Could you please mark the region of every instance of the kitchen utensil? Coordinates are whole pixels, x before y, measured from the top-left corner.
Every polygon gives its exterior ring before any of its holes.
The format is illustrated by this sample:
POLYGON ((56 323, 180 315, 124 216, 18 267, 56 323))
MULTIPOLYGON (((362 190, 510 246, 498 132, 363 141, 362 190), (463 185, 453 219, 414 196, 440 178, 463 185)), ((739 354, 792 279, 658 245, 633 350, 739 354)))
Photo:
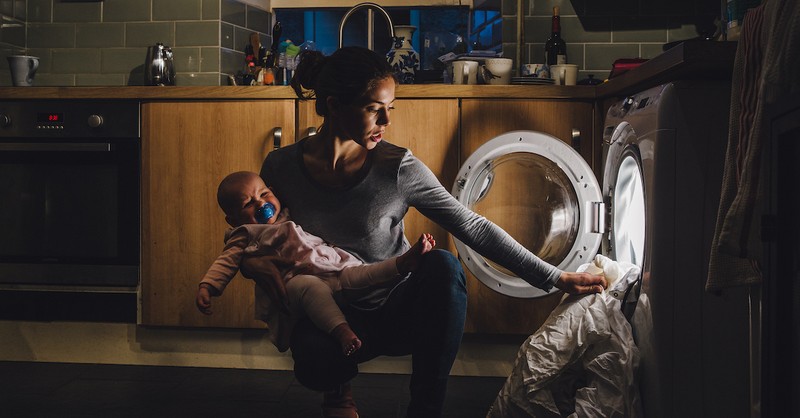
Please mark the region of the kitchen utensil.
POLYGON ((280 38, 282 35, 282 27, 280 22, 276 22, 272 29, 271 35, 272 37, 272 42, 268 53, 265 59, 264 66, 268 68, 272 68, 275 67, 278 52, 278 48, 280 43, 280 38))
POLYGON ((477 74, 479 65, 477 61, 458 60, 452 62, 453 76, 453 84, 470 84, 472 85, 477 84, 477 74))
POLYGON ((647 61, 647 59, 638 58, 634 58, 626 59, 624 58, 615 60, 612 65, 612 69, 608 77, 610 79, 618 76, 630 70, 638 67, 643 63, 647 61))
POLYGON ((578 85, 587 85, 592 86, 602 84, 602 81, 595 78, 593 74, 589 74, 587 77, 577 82, 578 85))
POLYGON ((497 85, 510 84, 511 72, 513 61, 508 58, 486 58, 481 68, 481 70, 485 84, 492 84, 497 85))
POLYGON ((549 67, 551 68, 550 72, 552 77, 557 85, 576 85, 577 81, 577 77, 578 67, 576 64, 561 64, 549 67))
POLYGON ((20 55, 13 55, 8 57, 7 57, 11 73, 12 83, 15 86, 32 86, 34 77, 39 65, 39 57, 20 55))
POLYGON ((539 63, 531 63, 527 64, 522 64, 521 69, 521 76, 527 76, 545 78, 549 78, 550 74, 549 66, 547 64, 539 63))
POLYGON ((154 46, 148 47, 147 56, 145 66, 145 84, 149 85, 168 86, 175 85, 175 71, 173 59, 173 54, 171 48, 160 43, 156 43, 154 46))

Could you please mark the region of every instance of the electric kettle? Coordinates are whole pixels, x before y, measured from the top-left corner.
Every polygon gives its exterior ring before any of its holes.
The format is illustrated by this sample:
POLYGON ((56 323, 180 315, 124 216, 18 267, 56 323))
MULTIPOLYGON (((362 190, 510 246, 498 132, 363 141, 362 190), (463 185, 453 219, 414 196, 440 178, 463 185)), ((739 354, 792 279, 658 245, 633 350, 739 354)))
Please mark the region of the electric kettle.
POLYGON ((173 54, 171 48, 160 43, 156 43, 154 46, 148 47, 147 56, 145 64, 145 84, 149 85, 164 86, 175 85, 175 72, 173 58, 173 54))

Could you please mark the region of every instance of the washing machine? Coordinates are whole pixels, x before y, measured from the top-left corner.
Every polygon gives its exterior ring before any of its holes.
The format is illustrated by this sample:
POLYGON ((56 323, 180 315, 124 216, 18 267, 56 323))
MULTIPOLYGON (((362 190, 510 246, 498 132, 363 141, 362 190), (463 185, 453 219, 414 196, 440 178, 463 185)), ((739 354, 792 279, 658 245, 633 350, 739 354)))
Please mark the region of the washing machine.
MULTIPOLYGON (((602 184, 581 156, 562 140, 540 132, 516 131, 496 136, 477 149, 463 164, 451 191, 462 204, 500 225, 526 247, 546 261, 566 271, 575 271, 581 264, 588 263, 599 252, 614 260, 634 263, 643 269, 639 281, 619 297, 641 354, 640 385, 645 417, 749 417, 749 315, 746 291, 734 291, 715 296, 704 292, 711 241, 714 232, 727 137, 730 88, 728 81, 673 81, 625 98, 609 107, 604 124, 602 184)), ((548 295, 456 240, 456 248, 465 266, 487 287, 511 297, 534 298, 548 295)))

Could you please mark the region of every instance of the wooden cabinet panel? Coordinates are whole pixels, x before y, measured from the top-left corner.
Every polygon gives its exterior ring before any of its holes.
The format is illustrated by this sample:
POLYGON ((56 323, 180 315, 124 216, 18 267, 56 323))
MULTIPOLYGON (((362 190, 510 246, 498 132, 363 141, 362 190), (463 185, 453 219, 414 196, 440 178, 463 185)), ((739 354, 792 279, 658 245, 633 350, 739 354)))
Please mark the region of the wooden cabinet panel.
MULTIPOLYGON (((314 113, 314 101, 298 102, 288 99, 254 101, 176 102, 156 102, 143 104, 142 240, 142 298, 141 321, 143 325, 225 327, 264 327, 253 319, 252 282, 239 276, 233 280, 223 296, 214 300, 214 314, 208 317, 199 313, 193 304, 197 283, 223 246, 223 234, 227 226, 216 203, 216 186, 223 176, 234 170, 259 170, 264 157, 273 147, 273 130, 282 127, 282 146, 308 134, 308 127, 318 127, 322 120, 314 113)), ((387 141, 408 148, 430 168, 449 191, 462 162, 483 143, 500 134, 514 130, 539 130, 571 143, 573 129, 581 132, 581 154, 589 161, 599 161, 599 147, 592 138, 595 111, 593 103, 555 100, 503 99, 463 99, 459 108, 459 99, 398 99, 385 137, 387 141)), ((469 303, 466 331, 473 333, 508 334, 529 334, 538 328, 558 301, 558 295, 535 299, 509 298, 488 288, 467 271, 469 303)), ((407 237, 412 241, 422 232, 434 233, 439 247, 455 252, 452 236, 411 208, 405 220, 407 237)))
POLYGON ((196 308, 194 301, 196 288, 205 271, 223 248, 223 234, 228 226, 216 202, 216 190, 220 180, 228 173, 239 170, 259 171, 264 158, 273 147, 273 133, 276 128, 282 128, 282 141, 285 145, 295 137, 294 100, 282 100, 193 102, 156 102, 143 104, 142 161, 142 290, 141 323, 145 325, 222 327, 264 327, 262 323, 254 320, 253 282, 236 276, 222 296, 213 300, 213 316, 202 315, 196 308))
MULTIPOLYGON (((550 100, 464 100, 461 105, 461 140, 460 161, 464 161, 479 147, 496 136, 513 130, 528 130, 546 133, 571 143, 573 129, 580 131, 581 135, 580 153, 591 165, 599 148, 595 146, 592 136, 594 108, 592 102, 574 102, 550 100)), ((533 299, 513 298, 496 292, 483 284, 467 270, 469 299, 466 331, 476 333, 531 334, 541 325, 559 301, 560 293, 533 299)), ((520 178, 520 185, 526 180, 520 178)))
MULTIPOLYGON (((395 109, 391 115, 391 124, 388 128, 385 136, 388 141, 396 145, 410 149, 413 154, 428 166, 447 190, 451 189, 459 168, 458 151, 458 130, 459 112, 457 99, 427 100, 418 99, 414 100, 396 100, 395 109)), ((450 235, 442 228, 423 216, 412 207, 404 219, 406 236, 412 243, 424 232, 433 234, 437 242, 437 247, 454 251, 455 246, 450 235)))

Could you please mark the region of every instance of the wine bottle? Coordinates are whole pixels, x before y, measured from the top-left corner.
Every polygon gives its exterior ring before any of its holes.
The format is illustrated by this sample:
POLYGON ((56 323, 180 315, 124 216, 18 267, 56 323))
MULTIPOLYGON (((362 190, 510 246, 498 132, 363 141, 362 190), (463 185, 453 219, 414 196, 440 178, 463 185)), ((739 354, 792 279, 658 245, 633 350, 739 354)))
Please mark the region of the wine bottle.
POLYGON ((549 66, 568 63, 567 62, 566 42, 561 38, 561 33, 559 10, 559 6, 553 7, 552 26, 552 32, 545 44, 545 58, 546 62, 549 66))

